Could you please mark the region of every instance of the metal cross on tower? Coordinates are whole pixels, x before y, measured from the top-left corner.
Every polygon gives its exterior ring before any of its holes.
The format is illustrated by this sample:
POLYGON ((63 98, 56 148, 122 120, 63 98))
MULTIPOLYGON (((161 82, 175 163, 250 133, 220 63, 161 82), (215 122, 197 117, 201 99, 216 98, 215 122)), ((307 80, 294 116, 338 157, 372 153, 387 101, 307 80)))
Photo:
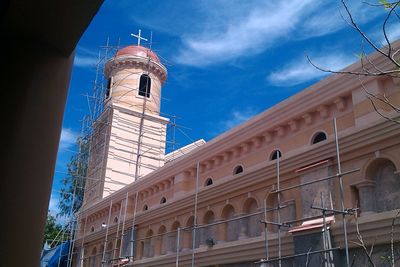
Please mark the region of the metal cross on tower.
POLYGON ((141 37, 141 29, 139 29, 138 35, 131 33, 131 36, 136 37, 138 40, 137 45, 140 46, 140 42, 141 40, 148 41, 148 39, 141 37))

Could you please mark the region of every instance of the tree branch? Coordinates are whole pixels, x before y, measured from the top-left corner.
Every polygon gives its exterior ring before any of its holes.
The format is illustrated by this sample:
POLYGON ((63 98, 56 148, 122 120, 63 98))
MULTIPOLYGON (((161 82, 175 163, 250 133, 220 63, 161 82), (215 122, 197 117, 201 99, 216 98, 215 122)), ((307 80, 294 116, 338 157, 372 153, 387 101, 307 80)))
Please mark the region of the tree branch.
POLYGON ((398 218, 400 214, 400 210, 399 209, 396 215, 392 220, 391 229, 391 261, 392 267, 395 267, 394 249, 394 227, 396 219, 398 218))

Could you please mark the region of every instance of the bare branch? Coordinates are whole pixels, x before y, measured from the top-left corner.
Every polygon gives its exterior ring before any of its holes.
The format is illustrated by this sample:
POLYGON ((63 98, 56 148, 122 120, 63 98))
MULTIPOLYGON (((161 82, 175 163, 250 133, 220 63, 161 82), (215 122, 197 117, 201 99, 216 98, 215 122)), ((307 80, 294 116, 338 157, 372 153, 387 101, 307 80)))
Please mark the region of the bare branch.
POLYGON ((366 71, 364 68, 364 72, 350 71, 335 71, 330 69, 326 69, 319 66, 312 62, 309 56, 307 54, 306 57, 309 63, 314 67, 319 70, 323 72, 337 74, 345 74, 363 76, 388 76, 398 78, 400 74, 400 69, 398 70, 390 70, 382 72, 374 72, 366 71))
POLYGON ((395 106, 395 105, 391 103, 391 102, 386 96, 386 94, 383 94, 384 101, 383 102, 392 108, 394 111, 399 112, 400 112, 400 108, 395 106))
POLYGON ((382 117, 386 119, 395 123, 400 123, 400 121, 393 119, 382 113, 377 107, 375 103, 374 99, 378 100, 392 107, 396 112, 400 112, 400 109, 399 109, 392 104, 386 97, 384 94, 384 98, 386 99, 381 99, 381 98, 369 92, 366 88, 361 80, 360 79, 360 83, 362 88, 365 93, 367 98, 371 103, 375 111, 376 112, 382 117))
MULTIPOLYGON (((392 60, 391 55, 392 49, 391 44, 388 38, 386 30, 386 26, 389 19, 392 13, 399 4, 399 2, 398 2, 393 5, 392 6, 386 17, 382 26, 382 30, 386 41, 388 46, 388 58, 389 56, 392 60)), ((393 60, 395 64, 399 67, 399 66, 395 60, 393 60)))
POLYGON ((400 123, 400 121, 395 120, 387 116, 381 112, 379 110, 376 106, 375 103, 370 96, 367 96, 367 97, 370 101, 373 106, 373 107, 375 111, 376 112, 382 117, 386 119, 395 123, 400 123))
POLYGON ((356 234, 357 238, 360 244, 360 246, 364 252, 367 258, 371 265, 371 266, 376 267, 375 263, 373 261, 371 255, 372 255, 372 251, 371 254, 368 251, 363 240, 362 236, 360 232, 359 226, 358 219, 355 212, 354 218, 355 216, 356 234))
POLYGON ((382 3, 377 4, 365 1, 362 1, 362 3, 367 5, 377 7, 381 7, 385 8, 388 5, 392 6, 393 5, 399 2, 400 1, 388 2, 386 3, 388 4, 380 4, 382 3))
POLYGON ((396 219, 398 218, 400 214, 400 210, 399 209, 396 215, 392 220, 391 229, 391 261, 392 267, 395 267, 394 249, 394 227, 396 219))
MULTIPOLYGON (((367 35, 365 34, 354 20, 354 19, 345 1, 346 0, 341 0, 342 4, 343 5, 350 20, 351 24, 362 37, 365 41, 366 40, 369 45, 371 45, 372 48, 381 54, 389 59, 392 63, 398 67, 400 67, 400 64, 390 56, 390 53, 387 54, 373 43, 367 35)), ((395 6, 394 4, 394 8, 398 6, 397 5, 398 3, 397 2, 395 6)), ((389 17, 392 12, 391 10, 388 15, 389 17)))
POLYGON ((309 265, 309 255, 311 254, 309 254, 311 251, 311 247, 310 247, 307 253, 306 261, 305 266, 306 267, 310 266, 309 265))
POLYGON ((342 4, 344 7, 348 16, 349 16, 350 20, 350 21, 352 25, 366 41, 377 51, 386 57, 387 57, 387 54, 386 54, 375 45, 366 35, 359 27, 355 22, 351 13, 345 1, 346 0, 341 0, 342 4))

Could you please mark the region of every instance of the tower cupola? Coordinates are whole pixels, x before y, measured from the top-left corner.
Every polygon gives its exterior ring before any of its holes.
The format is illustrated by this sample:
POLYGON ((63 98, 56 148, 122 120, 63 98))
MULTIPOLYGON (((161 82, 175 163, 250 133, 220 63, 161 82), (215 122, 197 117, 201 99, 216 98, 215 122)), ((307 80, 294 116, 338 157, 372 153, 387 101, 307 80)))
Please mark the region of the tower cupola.
POLYGON ((118 50, 115 56, 108 61, 105 66, 105 75, 108 80, 107 91, 106 95, 107 101, 140 111, 143 111, 143 104, 147 113, 159 115, 160 110, 161 88, 167 77, 167 71, 165 67, 160 61, 158 56, 151 49, 138 45, 131 45, 118 50))

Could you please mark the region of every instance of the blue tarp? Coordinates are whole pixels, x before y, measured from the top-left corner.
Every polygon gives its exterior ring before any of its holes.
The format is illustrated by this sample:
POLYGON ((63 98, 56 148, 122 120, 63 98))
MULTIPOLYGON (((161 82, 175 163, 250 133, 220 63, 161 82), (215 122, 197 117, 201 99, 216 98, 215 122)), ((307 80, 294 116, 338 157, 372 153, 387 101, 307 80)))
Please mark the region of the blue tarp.
POLYGON ((41 259, 40 263, 40 267, 66 267, 67 265, 70 243, 71 242, 67 241, 51 249, 44 249, 41 259), (61 255, 61 260, 60 258, 61 255))

